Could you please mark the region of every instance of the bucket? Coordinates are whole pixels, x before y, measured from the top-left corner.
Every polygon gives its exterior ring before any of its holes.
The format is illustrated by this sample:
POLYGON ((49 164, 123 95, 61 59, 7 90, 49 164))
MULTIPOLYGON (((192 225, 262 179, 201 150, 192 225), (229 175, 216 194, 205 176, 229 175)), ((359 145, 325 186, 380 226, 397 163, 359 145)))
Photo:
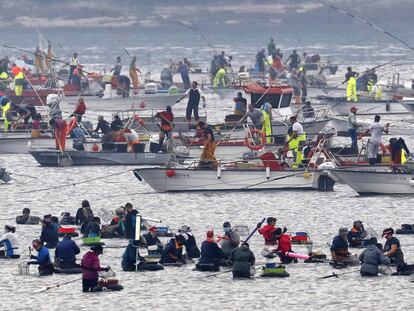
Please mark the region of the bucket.
POLYGON ((115 151, 121 153, 127 152, 127 144, 125 143, 118 143, 116 144, 115 145, 115 151))
POLYGON ((145 144, 143 143, 139 143, 137 144, 133 144, 133 151, 136 153, 143 153, 145 149, 145 144))
POLYGON ((159 143, 151 142, 150 143, 150 152, 154 153, 158 153, 158 151, 159 151, 161 147, 159 143))

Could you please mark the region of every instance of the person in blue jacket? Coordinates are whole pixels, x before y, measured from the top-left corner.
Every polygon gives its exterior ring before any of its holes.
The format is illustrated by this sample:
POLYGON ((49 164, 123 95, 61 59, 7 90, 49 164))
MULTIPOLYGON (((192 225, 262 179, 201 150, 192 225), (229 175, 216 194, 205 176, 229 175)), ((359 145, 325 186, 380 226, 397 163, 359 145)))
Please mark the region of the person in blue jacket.
POLYGON ((196 266, 197 270, 219 271, 219 265, 220 259, 227 259, 227 257, 222 250, 214 240, 214 231, 212 230, 207 231, 207 236, 206 240, 202 242, 201 249, 201 253, 200 257, 199 262, 196 266))
POLYGON ((179 235, 174 238, 170 239, 170 240, 163 250, 161 256, 161 258, 159 262, 162 264, 169 263, 185 263, 185 260, 182 253, 184 244, 183 237, 179 235))
POLYGON ((55 270, 50 258, 50 254, 48 248, 46 248, 41 240, 36 239, 32 243, 33 248, 38 252, 37 256, 32 255, 31 254, 30 259, 34 259, 34 261, 30 261, 26 264, 30 265, 33 264, 38 265, 39 274, 42 276, 49 275, 53 274, 55 270))
POLYGON ((140 256, 138 249, 140 242, 136 240, 130 240, 128 245, 126 248, 122 257, 122 263, 121 263, 123 271, 135 271, 138 265, 145 263, 146 261, 144 257, 140 256))
POLYGON ((41 234, 40 239, 43 243, 46 243, 45 247, 51 249, 55 248, 57 245, 59 241, 58 236, 58 228, 52 223, 50 218, 44 218, 43 221, 43 226, 41 234))
POLYGON ((65 235, 63 239, 57 245, 55 252, 55 262, 56 266, 62 269, 80 268, 80 264, 76 264, 76 255, 80 253, 80 250, 77 244, 71 239, 70 235, 65 235))

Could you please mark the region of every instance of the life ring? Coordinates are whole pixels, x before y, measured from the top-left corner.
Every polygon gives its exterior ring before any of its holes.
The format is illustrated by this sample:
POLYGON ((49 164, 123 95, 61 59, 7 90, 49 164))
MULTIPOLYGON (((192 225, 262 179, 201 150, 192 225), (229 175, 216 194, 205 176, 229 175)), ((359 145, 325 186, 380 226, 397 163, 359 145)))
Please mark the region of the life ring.
POLYGON ((244 143, 250 150, 258 150, 262 149, 266 142, 266 136, 264 132, 258 129, 252 129, 254 130, 250 130, 245 138, 244 143), (249 139, 249 138, 253 138, 254 134, 258 134, 260 137, 261 138, 260 143, 259 145, 256 145, 250 142, 249 139))
POLYGON ((74 116, 69 123, 68 128, 67 126, 66 136, 70 134, 77 125, 77 120, 76 116, 74 116))

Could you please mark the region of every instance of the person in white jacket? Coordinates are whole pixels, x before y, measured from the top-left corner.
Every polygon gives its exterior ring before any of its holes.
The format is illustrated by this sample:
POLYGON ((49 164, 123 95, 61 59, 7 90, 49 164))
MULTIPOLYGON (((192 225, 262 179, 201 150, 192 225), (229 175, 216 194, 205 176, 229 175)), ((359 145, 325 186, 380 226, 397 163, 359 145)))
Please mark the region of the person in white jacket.
POLYGON ((19 256, 18 242, 17 237, 15 233, 15 227, 8 225, 6 225, 4 230, 4 234, 0 239, 0 247, 3 247, 3 250, 0 250, 0 256, 14 257, 19 256))

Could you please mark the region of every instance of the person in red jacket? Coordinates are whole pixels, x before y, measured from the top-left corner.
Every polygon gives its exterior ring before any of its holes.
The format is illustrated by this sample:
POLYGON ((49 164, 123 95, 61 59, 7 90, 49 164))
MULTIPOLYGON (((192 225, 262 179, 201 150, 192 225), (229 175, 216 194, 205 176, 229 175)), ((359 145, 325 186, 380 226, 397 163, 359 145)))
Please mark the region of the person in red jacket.
POLYGON ((103 254, 103 248, 100 244, 95 246, 91 247, 91 251, 87 252, 83 257, 81 262, 82 274, 82 288, 83 292, 88 292, 93 290, 98 284, 98 271, 109 271, 109 268, 101 268, 98 256, 103 254))
POLYGON ((268 217, 267 220, 267 225, 257 231, 263 236, 263 237, 265 241, 265 245, 275 245, 277 244, 277 240, 276 239, 275 234, 274 234, 277 228, 275 227, 277 219, 273 217, 268 217))
POLYGON ((86 110, 86 106, 83 98, 81 96, 78 101, 78 103, 74 111, 69 117, 73 117, 74 115, 77 119, 77 121, 79 124, 82 120, 82 116, 85 114, 86 110))
POLYGON ((278 227, 275 231, 275 235, 278 242, 278 246, 276 250, 276 252, 278 255, 281 261, 281 263, 286 264, 291 263, 296 260, 287 256, 286 255, 287 252, 293 252, 292 249, 291 239, 290 235, 283 233, 282 229, 278 227))

